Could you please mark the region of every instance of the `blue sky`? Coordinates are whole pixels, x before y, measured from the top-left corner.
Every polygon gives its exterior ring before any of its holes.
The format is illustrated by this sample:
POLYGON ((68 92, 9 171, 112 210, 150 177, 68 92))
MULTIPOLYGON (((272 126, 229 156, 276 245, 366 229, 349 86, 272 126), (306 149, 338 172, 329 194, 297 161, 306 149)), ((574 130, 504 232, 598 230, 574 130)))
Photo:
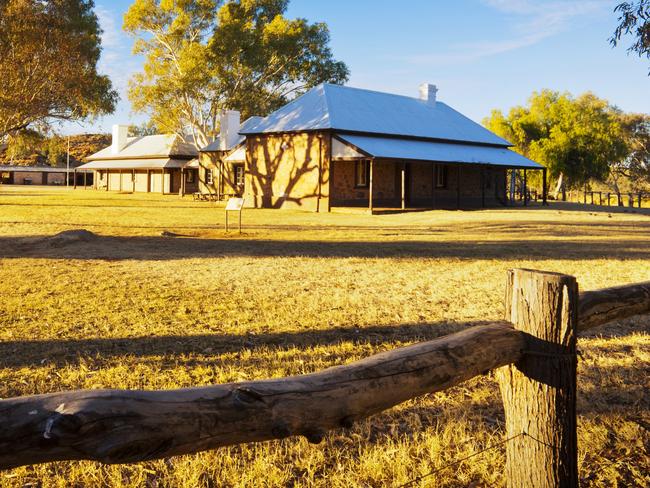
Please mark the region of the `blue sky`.
MULTIPOLYGON (((478 122, 494 108, 506 110, 512 106, 525 103, 532 91, 547 88, 579 94, 589 90, 627 111, 650 113, 650 61, 627 54, 623 45, 613 50, 607 41, 616 26, 615 0, 401 0, 291 0, 288 17, 303 17, 313 22, 327 22, 331 32, 331 46, 336 58, 346 62, 352 73, 348 85, 413 96, 417 96, 417 86, 424 81, 439 85, 438 98, 478 122)), ((113 123, 139 123, 146 119, 142 114, 132 114, 126 91, 129 77, 142 68, 142 59, 131 54, 133 39, 121 31, 122 16, 130 4, 129 0, 96 0, 96 8, 104 33, 100 71, 109 75, 120 93, 121 101, 115 114, 86 124, 67 124, 60 129, 63 133, 108 132, 113 123)))

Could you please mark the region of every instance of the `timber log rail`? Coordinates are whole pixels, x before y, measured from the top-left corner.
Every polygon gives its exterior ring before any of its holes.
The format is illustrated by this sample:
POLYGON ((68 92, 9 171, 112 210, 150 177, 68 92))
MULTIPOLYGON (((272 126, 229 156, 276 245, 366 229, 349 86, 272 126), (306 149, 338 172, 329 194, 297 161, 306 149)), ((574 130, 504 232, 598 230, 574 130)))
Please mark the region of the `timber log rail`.
POLYGON ((0 469, 60 460, 95 460, 107 463, 127 463, 196 452, 229 445, 301 435, 318 444, 327 430, 351 426, 354 422, 418 396, 440 391, 496 368, 506 416, 506 437, 517 437, 506 447, 506 477, 509 486, 577 486, 576 386, 576 341, 578 333, 615 320, 650 312, 650 282, 580 293, 574 277, 561 274, 518 269, 508 272, 505 319, 432 340, 378 354, 359 361, 310 374, 285 378, 164 391, 82 390, 5 399, 0 401, 0 469))

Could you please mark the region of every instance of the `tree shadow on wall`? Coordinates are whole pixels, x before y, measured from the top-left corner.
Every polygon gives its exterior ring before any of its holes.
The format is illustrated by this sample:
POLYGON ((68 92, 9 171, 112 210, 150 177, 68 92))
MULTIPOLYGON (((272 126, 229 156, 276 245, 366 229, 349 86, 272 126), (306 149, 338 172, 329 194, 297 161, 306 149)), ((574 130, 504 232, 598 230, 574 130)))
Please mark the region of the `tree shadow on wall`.
POLYGON ((248 192, 256 199, 255 205, 265 208, 279 208, 288 203, 296 207, 303 207, 307 201, 318 199, 322 193, 322 189, 328 182, 328 178, 324 176, 322 165, 323 153, 325 146, 321 136, 309 133, 304 136, 287 135, 259 138, 253 143, 261 145, 263 158, 256 157, 255 151, 250 151, 254 158, 249 162, 248 173, 250 188, 248 192), (282 194, 276 195, 277 188, 282 188, 282 194), (317 159, 313 157, 315 152, 319 155, 317 159), (300 142, 305 141, 304 148, 300 142))

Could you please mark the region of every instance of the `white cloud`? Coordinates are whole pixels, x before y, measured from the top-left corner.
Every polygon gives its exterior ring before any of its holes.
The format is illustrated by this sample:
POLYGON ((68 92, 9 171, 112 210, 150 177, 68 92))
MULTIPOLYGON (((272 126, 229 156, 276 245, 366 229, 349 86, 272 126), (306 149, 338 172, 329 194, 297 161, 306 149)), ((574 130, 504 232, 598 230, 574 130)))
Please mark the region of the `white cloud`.
POLYGON ((450 51, 443 53, 416 55, 408 58, 413 64, 447 64, 474 61, 482 58, 496 55, 534 45, 544 40, 559 34, 569 29, 573 21, 578 17, 595 14, 611 8, 610 2, 603 0, 546 0, 542 1, 520 0, 481 0, 484 4, 504 14, 509 20, 511 33, 508 38, 496 40, 484 40, 466 43, 459 43, 453 46, 450 51))
POLYGON ((98 18, 100 26, 103 31, 101 38, 103 47, 107 49, 121 48, 123 35, 115 17, 115 13, 102 7, 96 7, 95 12, 98 18))

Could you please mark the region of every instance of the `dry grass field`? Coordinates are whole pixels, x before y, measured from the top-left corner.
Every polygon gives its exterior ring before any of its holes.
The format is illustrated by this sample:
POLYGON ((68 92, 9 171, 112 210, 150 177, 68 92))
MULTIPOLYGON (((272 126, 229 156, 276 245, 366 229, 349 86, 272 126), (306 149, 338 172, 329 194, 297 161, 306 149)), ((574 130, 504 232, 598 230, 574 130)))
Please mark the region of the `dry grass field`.
MULTIPOLYGON (((316 214, 271 210, 245 210, 243 235, 223 233, 223 209, 213 204, 168 196, 0 186, 0 398, 81 388, 171 388, 300 374, 359 359, 373 353, 450 333, 468 325, 501 317, 506 270, 517 266, 575 274, 583 290, 650 280, 650 215, 634 212, 611 212, 575 205, 458 212, 434 211, 387 215, 316 214), (82 243, 51 238, 60 231, 84 228, 97 235, 82 243)), ((446 467, 503 439, 503 413, 496 383, 490 374, 438 394, 415 399, 345 430, 330 433, 322 444, 310 445, 302 438, 240 446, 146 463, 111 467, 91 462, 65 462, 26 467, 0 473, 0 486, 77 487, 85 486, 172 487, 397 487, 418 476, 437 471, 411 486, 490 487, 503 485, 504 446, 446 467)), ((579 340, 579 461, 582 486, 606 487, 650 485, 650 317, 645 316, 604 327, 579 340)))

